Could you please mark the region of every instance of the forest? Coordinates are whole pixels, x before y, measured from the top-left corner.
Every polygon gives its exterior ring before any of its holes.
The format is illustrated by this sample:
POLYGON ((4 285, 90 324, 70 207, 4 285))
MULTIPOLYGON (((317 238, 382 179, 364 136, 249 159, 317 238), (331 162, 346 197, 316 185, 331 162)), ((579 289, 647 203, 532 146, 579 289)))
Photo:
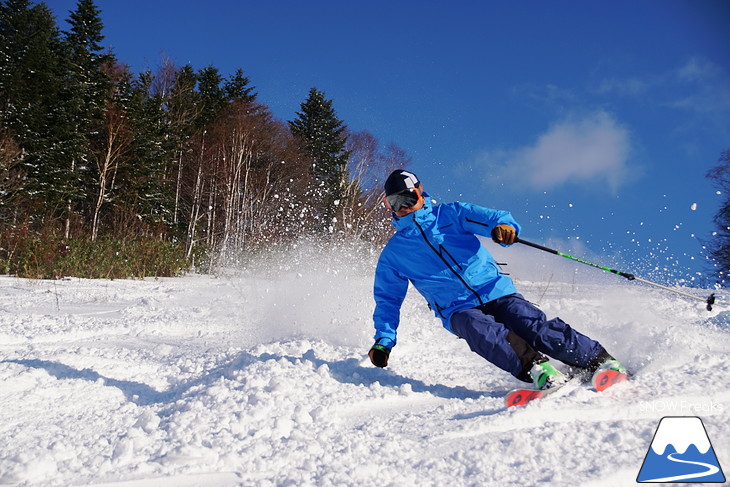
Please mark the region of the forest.
MULTIPOLYGON (((258 97, 257 90, 242 68, 225 74, 214 66, 181 66, 162 58, 154 70, 135 73, 104 44, 102 13, 92 0, 79 0, 61 30, 46 3, 26 0, 4 0, 0 2, 0 273, 34 278, 174 276, 192 269, 207 272, 265 249, 290 247, 305 239, 382 244, 392 234, 388 216, 382 208, 379 179, 396 167, 408 167, 410 156, 395 143, 382 144, 370 131, 351 131, 337 115, 333 101, 314 86, 289 120, 279 120, 258 97)), ((730 199, 726 196, 715 216, 716 231, 702 241, 717 264, 711 271, 724 284, 730 267, 730 199)), ((730 151, 724 153, 707 176, 723 195, 730 195, 730 151)))
POLYGON ((47 5, 26 0, 6 0, 0 7, 0 273, 36 278, 173 276, 194 269, 208 271, 233 257, 272 247, 284 248, 304 238, 380 243, 390 235, 390 222, 382 209, 379 177, 389 169, 408 166, 409 156, 394 143, 383 146, 370 132, 351 132, 324 93, 313 86, 290 121, 278 120, 258 98, 255 87, 241 68, 228 75, 213 67, 178 66, 163 58, 156 70, 135 73, 104 46, 102 13, 92 0, 80 0, 67 20, 68 30, 61 30, 47 5))

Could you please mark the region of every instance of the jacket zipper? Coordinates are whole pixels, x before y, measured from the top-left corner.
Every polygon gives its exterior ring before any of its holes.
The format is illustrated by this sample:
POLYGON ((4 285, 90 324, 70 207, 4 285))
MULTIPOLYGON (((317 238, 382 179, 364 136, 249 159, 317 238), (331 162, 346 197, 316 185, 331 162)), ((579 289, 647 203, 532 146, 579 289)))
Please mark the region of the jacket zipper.
MULTIPOLYGON (((477 291, 473 289, 459 273, 449 263, 444 257, 441 252, 438 251, 433 244, 429 241, 425 232, 421 225, 416 221, 415 216, 413 220, 416 226, 419 230, 424 240, 427 244, 437 256, 441 259, 457 278, 461 281, 465 288, 474 294, 477 298, 480 305, 484 304, 483 300, 477 291)), ((442 247, 445 251, 447 250, 442 247)))

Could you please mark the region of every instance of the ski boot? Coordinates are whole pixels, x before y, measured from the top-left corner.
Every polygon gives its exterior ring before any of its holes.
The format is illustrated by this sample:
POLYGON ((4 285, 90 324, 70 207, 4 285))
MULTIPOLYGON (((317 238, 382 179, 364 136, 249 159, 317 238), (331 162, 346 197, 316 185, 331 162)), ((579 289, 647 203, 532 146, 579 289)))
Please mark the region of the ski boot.
POLYGON ((532 379, 534 388, 536 390, 545 390, 564 385, 568 380, 566 376, 555 368, 548 360, 540 363, 535 364, 530 371, 529 374, 532 379))
POLYGON ((568 381, 567 377, 555 368, 547 360, 540 363, 534 364, 529 372, 529 375, 533 383, 533 387, 529 389, 525 388, 516 389, 509 392, 505 397, 505 407, 524 406, 535 400, 540 399, 556 391, 568 381))
MULTIPOLYGON (((529 375, 533 382, 533 389, 516 389, 509 392, 505 397, 505 407, 524 406, 537 399, 541 399, 558 390, 567 383, 568 378, 548 362, 546 361, 532 365, 529 375)), ((581 368, 579 377, 592 376, 591 382, 596 391, 602 391, 629 378, 629 373, 621 363, 604 351, 586 368, 581 368)))

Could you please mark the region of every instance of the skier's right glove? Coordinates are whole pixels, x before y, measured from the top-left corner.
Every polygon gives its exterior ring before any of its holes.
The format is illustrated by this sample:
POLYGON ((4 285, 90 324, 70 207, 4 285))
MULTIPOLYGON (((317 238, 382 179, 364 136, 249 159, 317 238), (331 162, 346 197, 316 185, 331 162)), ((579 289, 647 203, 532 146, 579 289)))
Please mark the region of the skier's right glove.
POLYGON ((368 355, 373 365, 377 367, 383 368, 387 366, 390 350, 389 348, 382 345, 375 343, 371 348, 368 355))

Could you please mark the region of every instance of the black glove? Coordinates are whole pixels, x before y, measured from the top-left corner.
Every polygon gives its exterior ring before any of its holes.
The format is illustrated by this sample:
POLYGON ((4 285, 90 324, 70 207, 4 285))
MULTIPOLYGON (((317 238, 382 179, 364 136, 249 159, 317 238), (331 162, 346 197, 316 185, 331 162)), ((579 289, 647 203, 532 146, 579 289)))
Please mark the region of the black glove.
POLYGON ((368 355, 373 365, 377 367, 383 368, 387 366, 390 349, 382 345, 374 344, 370 350, 368 355))
POLYGON ((502 244, 510 245, 514 243, 517 235, 515 228, 509 225, 505 224, 500 224, 493 229, 491 233, 492 239, 496 242, 502 244))

